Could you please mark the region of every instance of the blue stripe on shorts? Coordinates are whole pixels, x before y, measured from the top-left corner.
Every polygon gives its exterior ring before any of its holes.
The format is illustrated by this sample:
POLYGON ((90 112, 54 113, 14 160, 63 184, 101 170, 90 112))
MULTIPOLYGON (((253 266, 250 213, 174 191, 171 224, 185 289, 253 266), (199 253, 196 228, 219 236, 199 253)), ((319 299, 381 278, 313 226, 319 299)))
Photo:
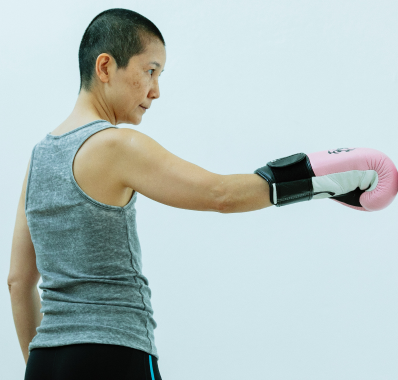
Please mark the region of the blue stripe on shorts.
POLYGON ((149 361, 150 365, 151 377, 152 380, 155 380, 154 371, 153 373, 152 359, 150 354, 149 356, 149 361))

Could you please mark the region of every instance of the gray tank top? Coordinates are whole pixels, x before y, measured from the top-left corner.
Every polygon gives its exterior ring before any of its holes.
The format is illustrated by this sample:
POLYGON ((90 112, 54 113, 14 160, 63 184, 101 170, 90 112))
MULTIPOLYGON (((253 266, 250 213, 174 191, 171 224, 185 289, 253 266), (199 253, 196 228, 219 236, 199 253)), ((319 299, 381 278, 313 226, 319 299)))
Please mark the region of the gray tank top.
POLYGON ((157 325, 153 317, 151 294, 147 279, 142 273, 141 249, 137 233, 135 204, 137 197, 136 191, 128 204, 123 207, 104 204, 88 196, 78 185, 73 175, 72 165, 75 154, 88 137, 106 128, 119 128, 104 120, 97 120, 58 136, 48 134, 34 146, 31 157, 25 201, 25 212, 36 255, 36 265, 43 281, 39 286, 42 291, 42 306, 40 310, 44 315, 36 334, 29 345, 29 353, 33 348, 59 346, 81 343, 96 343, 122 345, 145 351, 159 359, 154 339, 154 330, 157 325))

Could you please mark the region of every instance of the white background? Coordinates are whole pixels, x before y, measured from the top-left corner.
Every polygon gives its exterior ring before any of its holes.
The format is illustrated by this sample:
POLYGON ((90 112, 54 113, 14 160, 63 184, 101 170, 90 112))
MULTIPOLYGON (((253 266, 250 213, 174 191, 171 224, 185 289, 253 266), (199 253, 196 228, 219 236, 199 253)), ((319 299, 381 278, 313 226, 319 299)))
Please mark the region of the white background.
MULTIPOLYGON (((398 163, 397 137, 398 51, 398 3, 390 0, 334 1, 299 0, 169 1, 20 1, 3 5, 0 27, 1 55, 1 135, 0 146, 1 172, 0 267, 3 284, 0 293, 2 303, 0 359, 0 378, 10 380, 23 379, 25 366, 13 322, 7 283, 12 236, 21 186, 33 146, 66 119, 74 107, 79 87, 78 48, 85 28, 98 13, 109 8, 120 7, 135 10, 155 22, 166 40, 167 62, 160 80, 161 96, 146 113, 140 126, 126 125, 149 135, 171 152, 210 171, 220 174, 251 173, 271 160, 299 152, 307 153, 342 147, 371 147, 382 151, 398 163)), ((353 210, 330 200, 316 200, 279 208, 273 207, 248 213, 224 214, 176 209, 137 195, 137 223, 143 255, 143 273, 148 277, 157 328, 154 335, 160 357, 159 366, 163 380, 241 379, 302 380, 386 380, 398 378, 398 258, 396 246, 398 200, 382 211, 369 213, 353 210)))

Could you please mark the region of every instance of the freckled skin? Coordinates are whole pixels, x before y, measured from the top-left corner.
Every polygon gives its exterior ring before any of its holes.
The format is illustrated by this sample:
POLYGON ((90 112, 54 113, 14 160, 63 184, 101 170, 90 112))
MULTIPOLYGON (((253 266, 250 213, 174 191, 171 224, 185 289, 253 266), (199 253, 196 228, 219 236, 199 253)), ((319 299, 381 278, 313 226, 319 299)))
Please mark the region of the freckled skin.
POLYGON ((101 54, 97 59, 96 71, 98 76, 96 81, 100 81, 101 93, 102 91, 111 118, 115 120, 115 124, 125 123, 137 125, 141 123, 144 110, 139 106, 143 104, 146 108, 150 107, 153 100, 159 98, 160 94, 158 81, 160 74, 164 67, 166 58, 166 54, 164 46, 159 39, 151 39, 147 44, 144 53, 131 57, 127 68, 118 70, 115 59, 106 53, 101 54), (151 62, 158 62, 160 67, 150 63, 151 62))
POLYGON ((166 59, 166 52, 163 43, 157 38, 147 38, 144 53, 131 57, 126 68, 118 68, 115 60, 110 54, 102 53, 98 56, 95 64, 93 82, 89 92, 82 88, 73 110, 66 120, 53 131, 55 135, 65 133, 87 123, 100 119, 108 120, 111 124, 116 125, 121 123, 139 125, 145 110, 139 105, 149 108, 153 100, 159 98, 159 75, 163 70, 166 59), (157 66, 152 62, 158 62, 157 66))

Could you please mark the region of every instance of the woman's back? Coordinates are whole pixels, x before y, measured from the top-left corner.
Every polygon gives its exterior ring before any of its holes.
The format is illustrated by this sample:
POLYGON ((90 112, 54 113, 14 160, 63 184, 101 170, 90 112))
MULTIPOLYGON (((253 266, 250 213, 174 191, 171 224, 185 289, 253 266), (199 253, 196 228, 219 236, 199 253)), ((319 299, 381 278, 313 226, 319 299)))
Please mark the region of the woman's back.
POLYGON ((112 180, 111 163, 107 164, 106 156, 99 162, 101 141, 108 128, 118 128, 104 120, 97 120, 60 135, 47 134, 34 148, 32 154, 25 203, 27 219, 36 252, 37 267, 42 276, 42 310, 44 317, 29 348, 58 346, 77 343, 98 343, 122 345, 146 351, 158 358, 153 332, 156 327, 150 300, 151 294, 147 279, 142 273, 141 251, 136 226, 136 215, 135 204, 138 194, 130 189, 122 188, 116 179, 112 180), (126 204, 126 196, 130 197, 126 204))

